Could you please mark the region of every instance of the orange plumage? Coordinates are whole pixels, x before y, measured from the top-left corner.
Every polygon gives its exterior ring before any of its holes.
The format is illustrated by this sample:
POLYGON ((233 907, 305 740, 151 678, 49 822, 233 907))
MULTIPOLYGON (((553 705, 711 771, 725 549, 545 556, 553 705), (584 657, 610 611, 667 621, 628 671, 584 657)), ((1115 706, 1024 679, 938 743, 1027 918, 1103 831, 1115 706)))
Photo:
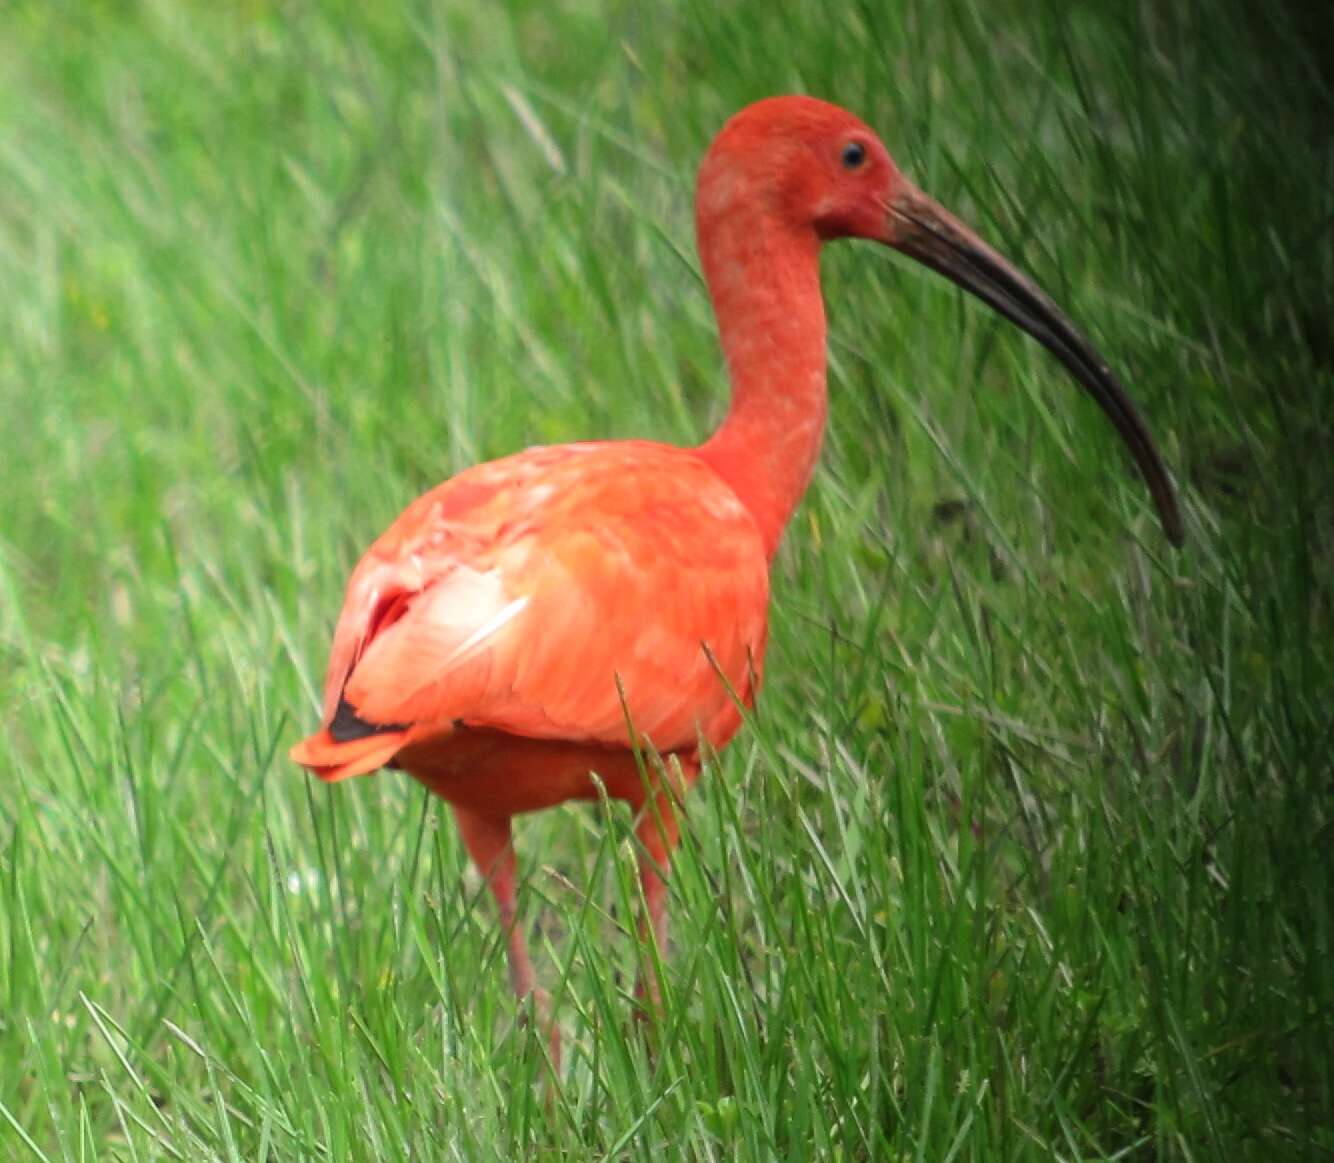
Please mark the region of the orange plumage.
MULTIPOLYGON (((479 729, 565 744, 628 749, 635 746, 628 729, 659 753, 694 752, 701 739, 721 748, 741 725, 735 695, 748 700, 762 666, 768 592, 767 559, 754 519, 727 484, 693 452, 644 441, 539 447, 465 471, 415 501, 369 550, 351 576, 326 678, 325 729, 294 747, 291 757, 330 781, 375 770, 409 745, 441 765, 479 729), (329 732, 341 699, 365 722, 402 727, 339 743, 329 732)), ((503 793, 511 814, 548 806, 553 797, 536 786, 530 799, 506 785, 488 790, 488 803, 503 793)))
MULTIPOLYGON (((636 440, 537 448, 466 470, 415 501, 368 551, 350 578, 327 673, 321 729, 292 748, 291 757, 327 781, 367 773, 387 765, 403 768, 451 803, 467 847, 496 896, 507 937, 512 987, 543 1002, 516 917, 512 816, 606 791, 638 811, 642 877, 652 938, 666 944, 666 871, 679 831, 679 799, 698 775, 701 747, 722 748, 736 732, 761 676, 766 635, 769 562, 815 467, 826 415, 825 321, 817 256, 824 241, 849 236, 876 240, 906 252, 977 295, 1048 347, 1105 410, 1145 476, 1170 539, 1181 541, 1181 523, 1170 479, 1144 424, 1101 356, 1033 283, 904 178, 875 134, 848 112, 808 97, 762 100, 734 117, 715 140, 701 168, 695 207, 700 251, 732 383, 732 407, 717 433, 695 450, 636 440), (666 761, 642 767, 635 753, 641 744, 666 761)), ((656 1000, 655 981, 640 990, 656 1000)))

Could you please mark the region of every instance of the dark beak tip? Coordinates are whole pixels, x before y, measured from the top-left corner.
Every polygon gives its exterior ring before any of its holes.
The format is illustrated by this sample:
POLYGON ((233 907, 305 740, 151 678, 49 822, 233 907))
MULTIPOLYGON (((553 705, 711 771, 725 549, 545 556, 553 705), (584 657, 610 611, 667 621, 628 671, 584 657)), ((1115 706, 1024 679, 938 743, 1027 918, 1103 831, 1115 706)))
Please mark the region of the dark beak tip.
POLYGON ((1152 485, 1150 491, 1160 526, 1165 537, 1174 550, 1181 550, 1186 542, 1186 536, 1183 516, 1179 501, 1179 496, 1174 486, 1168 480, 1161 480, 1152 485))
POLYGON ((1186 536, 1179 515, 1174 515, 1174 519, 1165 527, 1169 542, 1177 551, 1185 548, 1186 536))

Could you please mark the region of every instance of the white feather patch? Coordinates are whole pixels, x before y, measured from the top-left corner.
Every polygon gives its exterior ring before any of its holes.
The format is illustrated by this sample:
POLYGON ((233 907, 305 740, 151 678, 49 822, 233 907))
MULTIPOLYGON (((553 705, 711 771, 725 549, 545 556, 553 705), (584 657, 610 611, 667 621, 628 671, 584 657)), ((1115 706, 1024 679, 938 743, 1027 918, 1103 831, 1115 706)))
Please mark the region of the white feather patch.
POLYGON ((446 579, 434 587, 430 595, 429 622, 436 628, 438 644, 450 646, 435 665, 443 672, 464 661, 498 633, 527 607, 530 597, 511 599, 505 590, 499 570, 479 571, 460 566, 446 579))
POLYGON ((510 602, 496 613, 453 650, 443 664, 446 668, 461 661, 520 613, 529 604, 530 598, 526 596, 510 602))

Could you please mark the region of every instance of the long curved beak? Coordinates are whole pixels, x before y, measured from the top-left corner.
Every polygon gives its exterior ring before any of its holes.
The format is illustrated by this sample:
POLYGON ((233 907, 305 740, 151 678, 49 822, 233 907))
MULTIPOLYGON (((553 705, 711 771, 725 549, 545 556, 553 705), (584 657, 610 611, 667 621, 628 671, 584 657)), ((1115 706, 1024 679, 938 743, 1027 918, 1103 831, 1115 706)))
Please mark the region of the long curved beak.
POLYGON ((1037 340, 1053 354, 1097 402, 1124 440, 1147 484, 1169 542, 1178 547, 1184 543, 1184 531, 1176 493, 1163 460, 1143 419, 1105 360, 1053 301, 1033 282, 935 201, 905 182, 889 203, 884 241, 972 293, 1037 340))

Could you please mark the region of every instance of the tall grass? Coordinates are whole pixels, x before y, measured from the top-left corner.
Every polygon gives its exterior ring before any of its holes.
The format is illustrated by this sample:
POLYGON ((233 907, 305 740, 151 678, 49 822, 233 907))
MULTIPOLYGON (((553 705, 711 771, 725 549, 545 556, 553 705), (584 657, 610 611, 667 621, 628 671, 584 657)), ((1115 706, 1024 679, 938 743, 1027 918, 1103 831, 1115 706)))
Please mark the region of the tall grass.
POLYGON ((146 3, 13 3, 0 14, 0 684, 7 743, 0 811, 0 1140, 11 1158, 1178 1159, 1319 1158, 1334 1154, 1330 589, 1334 413, 1334 108, 1330 21, 1296 5, 708 4, 245 4, 146 3), (1121 367, 1175 465, 1189 503, 1190 544, 1171 554, 1114 438, 1047 355, 943 284, 866 246, 828 253, 833 411, 822 471, 777 561, 769 682, 754 723, 699 784, 673 882, 674 943, 665 1021, 647 1037, 629 1021, 635 894, 629 819, 616 807, 548 812, 520 828, 526 906, 569 1049, 564 1084, 548 1098, 540 1037, 515 1019, 491 908, 440 806, 400 775, 315 786, 282 757, 315 716, 316 684, 346 569, 409 498, 460 467, 534 442, 637 435, 699 440, 724 406, 721 364, 690 236, 692 170, 713 131, 747 100, 794 89, 844 102, 879 128, 911 176, 1031 269, 1121 367))

